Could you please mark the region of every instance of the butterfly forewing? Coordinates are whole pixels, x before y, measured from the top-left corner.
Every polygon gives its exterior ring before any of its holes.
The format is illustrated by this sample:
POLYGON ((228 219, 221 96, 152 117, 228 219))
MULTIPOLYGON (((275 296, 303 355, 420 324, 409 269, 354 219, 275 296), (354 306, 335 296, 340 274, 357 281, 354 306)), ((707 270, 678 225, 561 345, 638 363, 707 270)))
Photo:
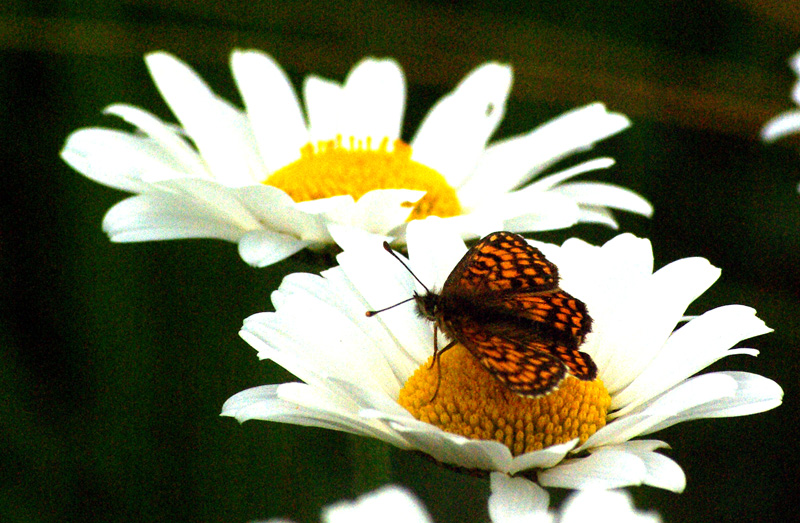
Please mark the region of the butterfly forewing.
POLYGON ((452 291, 474 294, 516 292, 543 292, 556 289, 558 285, 558 269, 544 257, 541 252, 528 244, 520 235, 504 232, 496 232, 485 237, 469 250, 449 276, 444 285, 442 294, 452 291))

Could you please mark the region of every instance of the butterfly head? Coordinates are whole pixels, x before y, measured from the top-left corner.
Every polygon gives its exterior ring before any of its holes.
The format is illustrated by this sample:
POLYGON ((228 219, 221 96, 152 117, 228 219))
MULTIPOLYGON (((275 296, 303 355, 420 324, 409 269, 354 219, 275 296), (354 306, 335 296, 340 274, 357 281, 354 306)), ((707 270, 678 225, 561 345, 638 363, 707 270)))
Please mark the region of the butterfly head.
POLYGON ((440 314, 440 295, 434 292, 427 291, 424 294, 414 293, 414 300, 416 304, 419 315, 431 321, 436 321, 440 314))

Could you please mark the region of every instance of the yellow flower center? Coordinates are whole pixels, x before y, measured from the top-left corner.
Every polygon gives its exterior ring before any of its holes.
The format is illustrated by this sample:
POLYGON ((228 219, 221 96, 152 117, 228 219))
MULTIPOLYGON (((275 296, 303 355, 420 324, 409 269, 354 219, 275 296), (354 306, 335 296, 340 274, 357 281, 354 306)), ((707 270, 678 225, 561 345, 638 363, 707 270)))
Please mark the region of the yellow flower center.
POLYGON ((273 173, 264 183, 284 190, 296 203, 340 195, 350 195, 357 200, 367 192, 378 189, 408 189, 426 191, 425 196, 416 204, 408 219, 420 219, 432 215, 443 217, 455 216, 461 214, 461 207, 455 191, 438 172, 411 159, 411 147, 400 140, 394 140, 392 151, 388 151, 388 139, 384 138, 377 150, 372 149, 371 139, 367 139, 365 145, 351 137, 348 146, 343 146, 342 137, 338 136, 335 141, 319 142, 316 150, 310 142, 301 149, 301 158, 273 173))
POLYGON ((606 417, 611 398, 601 380, 583 381, 568 375, 558 388, 542 396, 528 397, 512 393, 500 382, 465 348, 459 344, 441 355, 439 363, 431 369, 431 359, 414 373, 400 392, 398 402, 418 420, 432 424, 446 431, 474 439, 490 439, 505 444, 515 456, 579 438, 581 443, 606 424, 606 417))

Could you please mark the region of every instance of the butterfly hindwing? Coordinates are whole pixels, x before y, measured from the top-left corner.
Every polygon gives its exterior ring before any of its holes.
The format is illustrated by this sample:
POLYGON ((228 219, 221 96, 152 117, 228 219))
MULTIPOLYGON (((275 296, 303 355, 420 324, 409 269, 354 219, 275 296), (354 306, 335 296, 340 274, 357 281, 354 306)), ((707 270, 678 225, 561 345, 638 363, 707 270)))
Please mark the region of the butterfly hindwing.
POLYGON ((520 394, 534 396, 543 394, 557 387, 566 375, 566 366, 556 354, 555 350, 549 348, 547 342, 532 340, 521 342, 512 340, 472 319, 459 318, 454 326, 460 334, 459 341, 500 381, 511 391, 520 394))

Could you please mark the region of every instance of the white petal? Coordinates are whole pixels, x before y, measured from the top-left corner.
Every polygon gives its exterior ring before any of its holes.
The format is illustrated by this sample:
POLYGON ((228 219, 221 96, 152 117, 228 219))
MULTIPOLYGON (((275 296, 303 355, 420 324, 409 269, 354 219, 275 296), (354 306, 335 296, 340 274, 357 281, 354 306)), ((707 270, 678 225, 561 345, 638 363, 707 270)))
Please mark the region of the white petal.
POLYGON ((592 489, 573 492, 565 502, 560 511, 559 523, 583 523, 594 520, 605 521, 613 521, 617 523, 660 523, 662 519, 655 513, 646 513, 636 510, 631 496, 627 491, 619 490, 609 490, 592 489))
POLYGON ((124 104, 115 104, 105 108, 104 113, 119 116, 159 143, 181 167, 182 171, 189 173, 206 173, 206 167, 194 149, 176 132, 174 128, 166 124, 154 115, 137 107, 124 104))
MULTIPOLYGON (((264 228, 295 236, 302 240, 317 244, 330 244, 332 240, 327 229, 327 220, 325 216, 314 212, 312 206, 302 206, 294 202, 288 195, 278 188, 265 185, 256 185, 232 189, 237 198, 259 222, 264 228)), ((315 201, 317 207, 323 207, 332 203, 327 199, 315 201)), ((331 205, 336 206, 340 205, 340 197, 334 197, 338 199, 331 205)))
POLYGON ((488 502, 488 510, 492 523, 506 523, 527 521, 532 522, 549 522, 553 519, 548 515, 549 496, 546 491, 526 478, 520 477, 513 477, 497 472, 492 472, 490 477, 491 493, 488 502))
POLYGON ((498 212, 504 211, 503 228, 513 232, 526 232, 531 231, 554 230, 569 227, 577 223, 582 213, 577 204, 568 198, 551 192, 532 192, 516 191, 500 197, 497 201, 491 204, 496 207, 498 212))
POLYGON ((340 132, 342 127, 340 108, 344 99, 344 95, 341 86, 337 83, 311 75, 305 78, 303 89, 309 131, 312 143, 316 145, 320 141, 334 140, 340 132))
POLYGON ((413 210, 415 204, 425 195, 425 191, 419 191, 403 189, 381 189, 367 192, 356 202, 352 219, 353 225, 367 231, 378 234, 387 235, 391 230, 404 223, 413 210))
POLYGON ((287 75, 276 61, 267 54, 254 50, 247 51, 234 51, 231 58, 232 71, 246 108, 266 171, 271 173, 300 158, 300 148, 310 140, 301 107, 294 89, 287 75))
POLYGON ((783 391, 781 387, 773 381, 758 375, 740 372, 722 372, 718 373, 731 378, 736 382, 737 387, 734 395, 722 397, 685 410, 677 415, 667 419, 647 430, 643 434, 655 432, 678 423, 695 419, 742 416, 763 412, 774 408, 782 404, 783 391))
POLYGON ((605 225, 612 229, 617 230, 619 226, 612 213, 607 209, 603 207, 594 207, 582 205, 579 205, 579 223, 595 223, 605 225))
MULTIPOLYGON (((409 299, 413 296, 414 282, 407 270, 383 249, 380 239, 374 236, 365 237, 362 243, 353 230, 349 236, 342 236, 343 229, 332 228, 331 232, 336 235, 337 243, 341 241, 349 247, 336 257, 344 273, 371 310, 382 309, 409 299)), ((395 340, 396 346, 401 348, 418 365, 422 364, 432 352, 432 327, 413 313, 413 304, 409 303, 387 310, 369 320, 385 328, 395 340)))
POLYGON ((115 188, 132 192, 142 192, 148 189, 149 182, 168 179, 194 177, 206 175, 205 171, 193 172, 186 171, 162 145, 153 139, 110 129, 93 128, 77 130, 69 136, 61 153, 62 159, 82 174, 99 183, 115 188))
MULTIPOLYGON (((366 390, 379 391, 388 397, 396 398, 402 383, 381 352, 372 345, 369 333, 371 329, 377 327, 373 319, 367 318, 364 313, 366 308, 355 311, 341 309, 328 300, 299 295, 286 295, 281 305, 280 314, 258 315, 245 321, 240 335, 259 351, 259 357, 272 359, 308 384, 339 390, 342 396, 356 397, 352 390, 342 390, 342 383, 353 383, 366 390), (314 318, 315 329, 307 329, 308 318, 314 318)), ((371 403, 359 403, 360 407, 375 406, 371 403)))
MULTIPOLYGON (((424 220, 416 220, 410 223, 407 229, 407 237, 409 257, 414 261, 413 268, 416 275, 431 289, 441 289, 449 275, 468 250, 460 237, 447 230, 449 226, 447 220, 436 217, 430 217, 424 220)), ((424 290, 419 288, 420 293, 424 290)))
POLYGON ((195 72, 185 64, 168 53, 157 52, 146 55, 146 63, 157 87, 169 106, 197 147, 206 163, 216 179, 228 186, 240 186, 259 182, 267 176, 257 152, 255 141, 246 118, 242 113, 227 102, 216 96, 195 72))
POLYGON ((709 311, 685 324, 671 335, 662 349, 652 361, 628 387, 614 396, 612 407, 622 409, 618 414, 623 414, 729 354, 742 352, 729 349, 740 341, 772 331, 756 315, 755 310, 741 305, 729 305, 709 311))
POLYGON ((664 421, 712 401, 733 397, 737 388, 735 380, 721 373, 712 373, 699 376, 684 382, 634 412, 622 415, 595 433, 584 443, 583 448, 589 448, 613 444, 620 444, 639 435, 652 432, 652 427, 661 425, 664 421))
POLYGON ((238 249, 241 257, 245 262, 255 267, 265 267, 271 265, 291 256, 309 245, 309 241, 304 241, 290 235, 262 229, 246 233, 239 241, 238 249))
POLYGON ((553 191, 568 197, 583 205, 607 207, 623 210, 645 216, 652 217, 653 207, 648 201, 636 193, 628 189, 611 184, 598 182, 574 182, 554 187, 553 191))
POLYGON ((497 127, 504 113, 506 100, 511 84, 512 75, 510 67, 495 63, 487 63, 472 71, 457 87, 454 91, 438 101, 425 118, 412 142, 413 159, 436 170, 443 175, 451 186, 458 188, 472 170, 483 153, 487 142, 497 127))
MULTIPOLYGON (((374 411, 371 415, 375 418, 385 420, 391 428, 399 433, 415 448, 431 456, 438 461, 468 469, 489 470, 509 473, 512 462, 512 457, 509 448, 497 441, 483 440, 474 440, 446 432, 432 425, 417 420, 410 416, 392 416, 374 411)), ((362 411, 362 415, 370 414, 362 411)))
POLYGON ((368 437, 373 437, 402 448, 409 448, 402 438, 352 414, 337 404, 337 398, 326 394, 321 390, 312 391, 307 385, 299 383, 285 383, 280 385, 270 385, 252 388, 238 393, 227 400, 223 406, 221 415, 233 417, 240 422, 251 420, 273 421, 340 431, 368 437), (302 397, 303 401, 296 401, 302 397))
POLYGON ((580 489, 611 489, 645 484, 662 488, 680 493, 685 487, 685 474, 671 459, 652 451, 665 445, 660 441, 633 441, 620 445, 602 448, 592 452, 589 456, 568 461, 551 469, 538 472, 539 483, 544 486, 580 489))
POLYGON ((563 488, 580 489, 598 488, 610 489, 642 484, 647 474, 647 467, 641 459, 633 453, 612 448, 600 450, 586 457, 565 462, 553 468, 538 472, 538 481, 542 486, 563 488))
POLYGON ((114 205, 106 214, 103 220, 103 229, 113 242, 135 242, 157 240, 194 238, 213 238, 236 242, 247 231, 238 224, 224 219, 201 204, 173 194, 154 192, 128 198, 114 205))
POLYGON ((595 103, 568 112, 524 135, 498 142, 488 147, 473 175, 462 187, 465 194, 489 196, 509 191, 524 184, 534 176, 559 160, 573 153, 590 149, 596 142, 619 132, 630 125, 630 121, 621 114, 608 112, 602 104, 595 103))
POLYGON ((380 60, 368 58, 363 60, 352 69, 347 78, 343 87, 342 103, 339 107, 341 112, 340 121, 342 126, 338 132, 345 138, 352 136, 358 139, 372 138, 372 148, 377 147, 383 138, 388 138, 391 146, 392 141, 399 138, 405 106, 405 82, 403 74, 396 61, 389 59, 380 60))
POLYGON ((559 172, 544 177, 532 183, 523 190, 528 191, 544 191, 549 190, 566 181, 587 172, 595 170, 608 168, 614 165, 615 161, 611 158, 604 157, 598 158, 584 162, 559 172))
POLYGON ((673 262, 659 270, 650 277, 637 281, 620 273, 616 273, 621 282, 615 292, 607 287, 611 294, 586 296, 578 294, 586 303, 597 323, 596 335, 586 340, 585 351, 606 360, 601 377, 614 398, 614 407, 618 408, 626 404, 616 397, 617 392, 637 378, 659 353, 664 351, 666 341, 692 301, 705 291, 720 276, 720 270, 701 258, 687 258, 673 262))
POLYGON ((376 522, 397 523, 433 523, 422 504, 408 491, 400 487, 389 485, 361 496, 353 502, 346 501, 337 503, 323 509, 322 519, 324 523, 372 523, 376 522))
POLYGON ((789 134, 800 132, 800 111, 796 110, 782 113, 767 122, 761 131, 761 139, 765 141, 774 141, 783 137, 789 134))
POLYGON ((649 440, 637 440, 624 443, 620 447, 632 452, 641 458, 647 470, 643 483, 647 485, 679 493, 685 489, 686 483, 686 478, 685 474, 678 464, 668 457, 653 451, 659 448, 669 447, 664 442, 649 440))
POLYGON ((554 467, 563 460, 569 452, 573 450, 579 442, 578 438, 562 444, 552 445, 542 450, 534 451, 530 452, 514 457, 512 465, 508 472, 512 474, 531 469, 544 469, 554 467))

